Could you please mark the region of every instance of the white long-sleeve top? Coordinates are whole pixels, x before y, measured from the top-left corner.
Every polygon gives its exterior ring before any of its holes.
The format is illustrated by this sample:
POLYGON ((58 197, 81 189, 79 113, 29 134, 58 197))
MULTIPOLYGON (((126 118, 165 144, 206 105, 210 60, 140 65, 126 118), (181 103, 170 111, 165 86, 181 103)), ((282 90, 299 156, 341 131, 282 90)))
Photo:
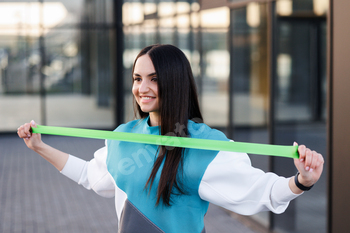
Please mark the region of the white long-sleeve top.
MULTIPOLYGON (((299 195, 293 193, 289 187, 289 178, 280 177, 273 173, 266 173, 259 169, 252 167, 248 155, 244 153, 226 152, 220 151, 208 166, 203 176, 199 186, 198 193, 201 199, 225 208, 236 213, 244 215, 251 215, 263 211, 269 210, 275 213, 283 213, 288 206, 289 202, 299 195)), ((81 185, 88 189, 92 189, 98 194, 104 197, 115 197, 116 210, 119 221, 126 197, 125 193, 117 187, 113 178, 107 169, 106 161, 108 148, 106 142, 106 146, 96 151, 92 160, 88 161, 83 160, 71 155, 61 173, 81 185)))

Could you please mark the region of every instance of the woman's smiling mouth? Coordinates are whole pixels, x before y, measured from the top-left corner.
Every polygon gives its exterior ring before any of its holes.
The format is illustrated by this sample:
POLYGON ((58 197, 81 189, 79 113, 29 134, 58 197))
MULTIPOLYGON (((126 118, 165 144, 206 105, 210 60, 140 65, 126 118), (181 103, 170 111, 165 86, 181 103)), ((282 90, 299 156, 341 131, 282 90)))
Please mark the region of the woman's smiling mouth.
POLYGON ((140 96, 140 99, 142 103, 147 103, 151 101, 156 99, 156 97, 148 96, 140 96))

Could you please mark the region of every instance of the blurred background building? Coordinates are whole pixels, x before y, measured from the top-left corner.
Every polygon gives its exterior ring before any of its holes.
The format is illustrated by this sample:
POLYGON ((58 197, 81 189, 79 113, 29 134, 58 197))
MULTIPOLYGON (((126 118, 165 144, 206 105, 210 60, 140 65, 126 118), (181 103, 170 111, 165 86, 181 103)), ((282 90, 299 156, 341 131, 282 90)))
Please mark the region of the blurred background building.
MULTIPOLYGON (((227 136, 237 141, 290 145, 296 141, 322 153, 330 164, 332 157, 332 124, 332 74, 333 14, 334 4, 332 0, 201 0, 138 0, 122 1, 104 0, 0 1, 0 112, 0 133, 15 132, 18 126, 33 119, 38 123, 47 125, 111 129, 134 118, 131 91, 131 69, 135 57, 142 48, 151 44, 172 44, 182 49, 191 63, 197 84, 201 106, 206 123, 225 132, 227 136)), ((323 233, 332 231, 334 213, 332 207, 334 193, 332 188, 333 170, 331 165, 327 165, 321 179, 311 191, 292 202, 285 214, 277 215, 267 212, 249 217, 249 221, 262 225, 265 229, 277 232, 314 232, 323 233)), ((284 176, 294 175, 296 171, 290 159, 250 155, 253 165, 267 171, 272 171, 284 176)))

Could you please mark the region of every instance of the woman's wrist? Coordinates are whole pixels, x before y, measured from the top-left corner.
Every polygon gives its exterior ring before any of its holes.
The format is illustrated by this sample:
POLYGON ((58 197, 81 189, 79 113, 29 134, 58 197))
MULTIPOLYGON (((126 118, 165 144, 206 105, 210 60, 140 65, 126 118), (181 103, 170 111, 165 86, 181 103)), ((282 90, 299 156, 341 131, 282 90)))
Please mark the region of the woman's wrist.
POLYGON ((310 183, 305 181, 301 176, 299 172, 298 171, 294 178, 295 185, 301 190, 303 191, 307 191, 311 189, 313 186, 314 185, 310 183))
POLYGON ((299 189, 296 185, 294 180, 295 178, 295 176, 294 176, 290 178, 289 181, 289 187, 291 191, 295 194, 299 194, 303 193, 303 191, 299 189))
POLYGON ((32 145, 32 148, 29 149, 31 149, 37 153, 39 153, 44 150, 45 150, 45 147, 47 147, 47 143, 46 145, 43 141, 39 141, 41 142, 32 145))

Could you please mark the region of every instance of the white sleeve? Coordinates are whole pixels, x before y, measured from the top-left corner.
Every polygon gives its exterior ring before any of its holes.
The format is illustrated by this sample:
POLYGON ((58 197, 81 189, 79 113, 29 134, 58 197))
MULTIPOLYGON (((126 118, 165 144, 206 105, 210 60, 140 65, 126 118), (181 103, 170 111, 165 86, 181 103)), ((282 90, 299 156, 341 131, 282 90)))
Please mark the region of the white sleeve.
POLYGON ((251 166, 251 162, 247 154, 230 152, 219 152, 215 159, 209 164, 204 174, 199 187, 199 194, 202 199, 242 215, 251 215, 262 211, 266 211, 270 210, 275 213, 283 213, 288 206, 290 201, 299 196, 291 191, 288 184, 289 178, 280 177, 273 173, 266 173, 261 170, 251 166))
POLYGON ((112 177, 108 171, 106 163, 107 155, 107 145, 101 148, 94 153, 94 157, 92 160, 88 161, 83 160, 74 156, 70 155, 67 162, 61 172, 61 173, 79 184, 83 186, 87 189, 92 189, 98 194, 104 197, 112 197, 115 195, 114 182, 112 177))

